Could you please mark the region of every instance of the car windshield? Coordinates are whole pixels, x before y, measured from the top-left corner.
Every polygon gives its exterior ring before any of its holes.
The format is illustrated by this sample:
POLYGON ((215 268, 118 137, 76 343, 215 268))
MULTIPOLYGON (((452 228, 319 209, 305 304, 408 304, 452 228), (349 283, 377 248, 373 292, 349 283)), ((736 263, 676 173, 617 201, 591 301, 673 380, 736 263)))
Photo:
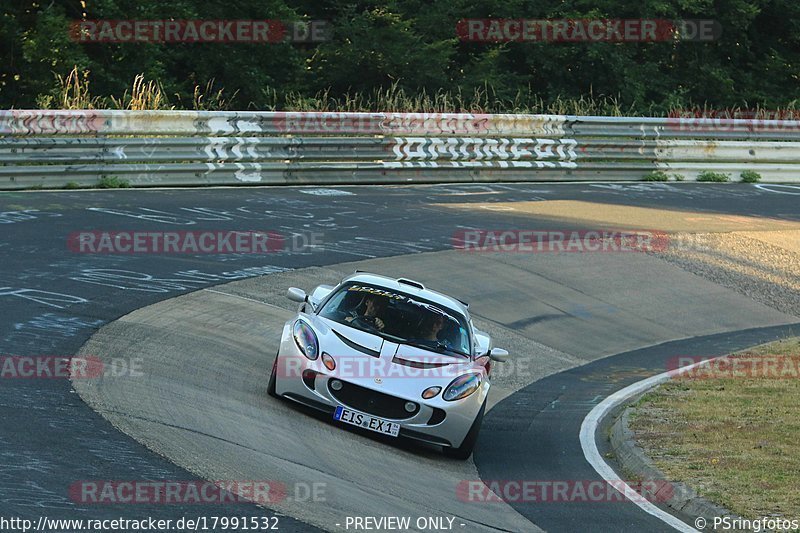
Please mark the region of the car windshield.
POLYGON ((344 285, 331 297, 319 311, 319 316, 380 336, 392 341, 422 348, 450 355, 469 357, 471 347, 466 318, 460 313, 443 306, 399 292, 359 283, 344 285))

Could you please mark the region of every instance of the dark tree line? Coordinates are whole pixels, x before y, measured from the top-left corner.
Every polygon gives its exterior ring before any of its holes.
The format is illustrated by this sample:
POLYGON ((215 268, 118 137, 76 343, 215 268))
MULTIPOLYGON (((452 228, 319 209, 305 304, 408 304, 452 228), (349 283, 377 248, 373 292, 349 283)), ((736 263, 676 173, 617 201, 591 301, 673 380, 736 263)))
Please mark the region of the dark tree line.
POLYGON ((65 76, 76 66, 89 75, 92 92, 99 96, 121 96, 137 74, 159 81, 176 106, 190 107, 195 86, 224 89, 234 109, 261 109, 285 106, 285 95, 313 96, 325 90, 332 99, 394 87, 411 94, 440 92, 469 95, 481 89, 498 108, 511 107, 520 94, 539 98, 546 102, 604 96, 616 98, 622 107, 641 113, 663 113, 674 107, 698 104, 716 108, 736 106, 773 108, 791 106, 800 94, 800 3, 796 0, 432 0, 393 0, 369 2, 357 0, 168 0, 0 0, 0 107, 35 107, 41 96, 54 92, 55 75, 65 76), (712 42, 594 43, 478 43, 461 41, 456 34, 456 22, 466 18, 644 18, 662 19, 716 19, 723 30, 720 38, 712 42), (171 19, 233 19, 328 20, 333 31, 329 41, 313 44, 192 43, 148 44, 79 43, 69 37, 70 22, 86 19, 171 19))

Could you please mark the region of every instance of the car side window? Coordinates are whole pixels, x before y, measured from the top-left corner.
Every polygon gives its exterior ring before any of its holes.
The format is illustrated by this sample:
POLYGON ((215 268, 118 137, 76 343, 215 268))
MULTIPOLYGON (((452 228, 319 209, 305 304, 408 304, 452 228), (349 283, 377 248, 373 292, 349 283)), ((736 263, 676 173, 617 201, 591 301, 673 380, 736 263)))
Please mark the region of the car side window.
POLYGON ((345 299, 348 295, 347 290, 341 290, 328 301, 325 306, 320 312, 320 315, 327 318, 336 319, 341 319, 349 310, 347 305, 345 305, 345 299))

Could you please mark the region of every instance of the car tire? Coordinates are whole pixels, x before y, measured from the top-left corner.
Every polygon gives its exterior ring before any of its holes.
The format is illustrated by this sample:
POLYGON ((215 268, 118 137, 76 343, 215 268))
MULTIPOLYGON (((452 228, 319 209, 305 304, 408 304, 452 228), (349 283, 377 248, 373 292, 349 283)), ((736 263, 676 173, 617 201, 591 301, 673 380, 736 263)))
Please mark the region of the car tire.
POLYGON ((278 359, 277 353, 272 367, 271 373, 268 384, 267 390, 267 394, 275 398, 279 398, 279 396, 276 392, 276 385, 277 365, 278 359))
POLYGON ((475 445, 477 441, 485 411, 486 402, 485 401, 460 447, 456 448, 448 447, 444 448, 443 452, 445 456, 461 460, 467 460, 472 453, 475 445))

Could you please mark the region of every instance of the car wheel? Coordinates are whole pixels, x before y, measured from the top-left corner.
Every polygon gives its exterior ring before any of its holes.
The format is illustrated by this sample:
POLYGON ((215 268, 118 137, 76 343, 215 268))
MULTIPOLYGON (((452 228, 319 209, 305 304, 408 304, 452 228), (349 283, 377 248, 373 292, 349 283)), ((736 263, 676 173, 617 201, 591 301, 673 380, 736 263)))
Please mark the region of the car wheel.
POLYGON ((481 408, 465 438, 461 446, 457 448, 448 447, 443 449, 443 452, 445 456, 457 459, 464 460, 468 459, 472 453, 478 438, 484 415, 486 403, 484 403, 481 408))
POLYGON ((276 392, 276 382, 277 366, 278 358, 276 354, 275 360, 273 364, 271 373, 270 378, 268 383, 267 392, 271 397, 279 398, 279 396, 276 392))

